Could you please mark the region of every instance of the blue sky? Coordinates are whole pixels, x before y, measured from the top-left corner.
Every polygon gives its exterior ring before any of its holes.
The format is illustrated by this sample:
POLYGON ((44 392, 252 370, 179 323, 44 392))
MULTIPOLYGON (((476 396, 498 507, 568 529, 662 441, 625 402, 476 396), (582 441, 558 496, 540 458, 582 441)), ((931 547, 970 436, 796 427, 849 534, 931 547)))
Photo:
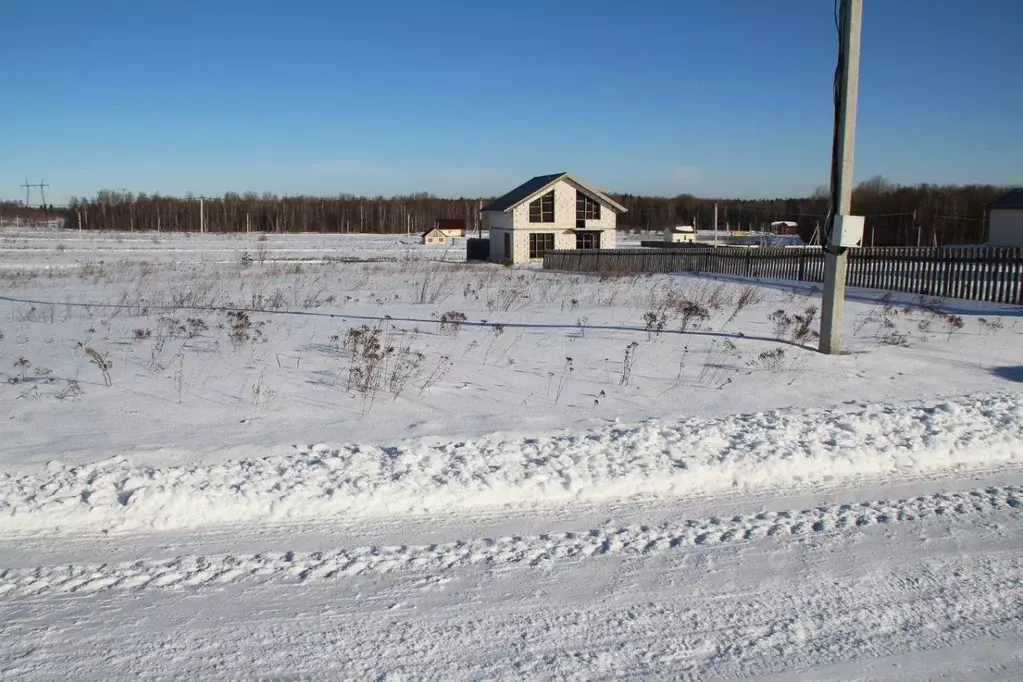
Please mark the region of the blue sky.
MULTIPOLYGON (((612 191, 733 197, 802 195, 827 182, 830 149, 831 87, 836 47, 831 0, 745 0, 445 2, 223 1, 112 2, 6 0, 1 11, 4 39, 0 45, 0 198, 24 198, 23 180, 50 182, 48 197, 58 202, 105 188, 173 194, 242 191, 325 194, 430 192, 446 196, 495 195, 536 174, 567 170, 612 191)), ((1022 1, 1011 0, 865 0, 856 169, 859 180, 879 172, 900 183, 1023 183, 1022 1)))

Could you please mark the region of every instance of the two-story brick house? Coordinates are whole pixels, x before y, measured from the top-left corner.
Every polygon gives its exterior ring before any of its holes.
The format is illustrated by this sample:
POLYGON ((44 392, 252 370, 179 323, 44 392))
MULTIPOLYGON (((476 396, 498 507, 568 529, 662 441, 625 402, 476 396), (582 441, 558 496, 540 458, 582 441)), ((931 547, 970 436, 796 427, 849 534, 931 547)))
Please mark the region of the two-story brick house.
POLYGON ((541 259, 545 251, 556 249, 615 248, 617 215, 627 210, 595 188, 566 173, 536 176, 484 207, 481 211, 488 214, 490 226, 490 259, 496 261, 527 262, 541 259))

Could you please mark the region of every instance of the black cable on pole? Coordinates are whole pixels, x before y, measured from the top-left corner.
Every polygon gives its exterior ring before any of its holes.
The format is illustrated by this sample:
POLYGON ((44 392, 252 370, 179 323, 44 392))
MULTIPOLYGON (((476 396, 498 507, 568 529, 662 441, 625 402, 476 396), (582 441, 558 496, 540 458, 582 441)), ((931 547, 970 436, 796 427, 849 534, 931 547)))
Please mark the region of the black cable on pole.
POLYGON ((846 250, 841 247, 832 247, 831 241, 835 216, 838 211, 838 186, 841 170, 838 162, 841 128, 841 116, 840 112, 842 71, 847 57, 847 47, 844 42, 842 27, 844 20, 844 5, 843 0, 835 0, 834 14, 838 43, 838 56, 833 81, 833 108, 834 112, 831 166, 829 210, 824 223, 824 238, 822 242, 822 248, 826 253, 841 254, 846 250))

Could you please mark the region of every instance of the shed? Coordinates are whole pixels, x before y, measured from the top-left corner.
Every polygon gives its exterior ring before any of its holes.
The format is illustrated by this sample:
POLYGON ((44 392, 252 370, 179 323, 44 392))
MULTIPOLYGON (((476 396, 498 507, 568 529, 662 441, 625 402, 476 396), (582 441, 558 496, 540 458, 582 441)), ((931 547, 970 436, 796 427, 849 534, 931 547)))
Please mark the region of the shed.
POLYGON ((988 229, 987 242, 992 245, 1001 246, 1023 246, 1023 188, 1016 188, 992 202, 988 207, 988 229))
POLYGON ((665 229, 665 241, 673 243, 694 243, 697 239, 697 232, 694 226, 686 225, 679 225, 665 229))

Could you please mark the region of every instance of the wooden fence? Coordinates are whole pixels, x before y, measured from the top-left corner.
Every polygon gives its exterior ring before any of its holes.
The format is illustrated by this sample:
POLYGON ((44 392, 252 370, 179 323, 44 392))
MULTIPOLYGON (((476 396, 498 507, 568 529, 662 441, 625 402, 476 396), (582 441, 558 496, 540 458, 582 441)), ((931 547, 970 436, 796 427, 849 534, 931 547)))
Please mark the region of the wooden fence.
MULTIPOLYGON (((1023 247, 885 247, 850 249, 847 277, 847 286, 1003 303, 1023 304, 1023 247)), ((825 256, 821 248, 742 248, 694 246, 686 248, 657 249, 571 250, 546 252, 543 262, 544 269, 581 272, 632 273, 660 273, 683 272, 722 274, 740 277, 776 279, 809 282, 823 282, 825 256)))

